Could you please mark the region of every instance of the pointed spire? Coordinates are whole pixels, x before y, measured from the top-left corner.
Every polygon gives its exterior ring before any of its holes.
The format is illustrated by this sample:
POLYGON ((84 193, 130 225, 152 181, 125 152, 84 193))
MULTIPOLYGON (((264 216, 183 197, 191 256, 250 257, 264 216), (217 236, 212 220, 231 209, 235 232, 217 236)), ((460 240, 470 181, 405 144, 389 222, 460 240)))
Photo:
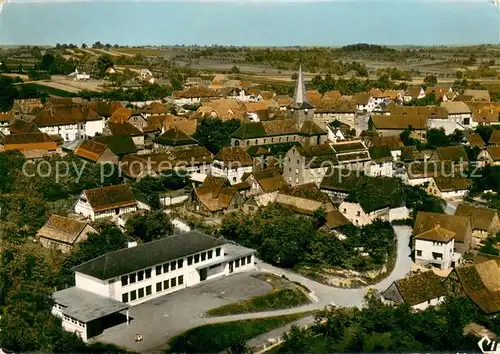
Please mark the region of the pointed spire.
POLYGON ((307 103, 307 97, 305 88, 305 84, 302 72, 302 68, 300 64, 299 69, 299 71, 296 83, 293 101, 295 107, 301 107, 303 103, 307 103))

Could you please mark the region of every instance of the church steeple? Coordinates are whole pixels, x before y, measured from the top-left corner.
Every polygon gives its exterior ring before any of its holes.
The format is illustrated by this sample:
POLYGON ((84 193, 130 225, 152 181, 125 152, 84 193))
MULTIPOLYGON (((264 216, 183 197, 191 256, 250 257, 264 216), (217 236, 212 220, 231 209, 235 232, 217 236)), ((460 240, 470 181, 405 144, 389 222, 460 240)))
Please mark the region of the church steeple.
POLYGON ((295 89, 292 106, 291 108, 296 109, 308 109, 315 108, 307 101, 307 93, 305 87, 305 83, 302 71, 302 68, 300 64, 299 71, 296 83, 295 89))

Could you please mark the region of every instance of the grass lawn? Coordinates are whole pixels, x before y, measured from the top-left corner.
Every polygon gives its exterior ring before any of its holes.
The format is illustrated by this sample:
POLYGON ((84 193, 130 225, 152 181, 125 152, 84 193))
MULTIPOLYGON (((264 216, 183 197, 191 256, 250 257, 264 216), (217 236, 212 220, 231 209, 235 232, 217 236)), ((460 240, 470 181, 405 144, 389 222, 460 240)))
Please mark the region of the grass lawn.
POLYGON ((211 316, 224 316, 245 313, 281 309, 296 307, 302 305, 308 304, 310 301, 306 294, 297 288, 290 288, 286 289, 281 289, 262 296, 257 296, 242 302, 226 305, 207 311, 207 314, 211 316))
POLYGON ((304 313, 291 315, 231 322, 218 324, 200 326, 192 329, 171 339, 167 353, 217 353, 232 346, 249 340, 262 334, 295 321, 311 313, 304 313))
POLYGON ((254 276, 254 277, 270 284, 273 288, 271 292, 261 296, 257 296, 241 302, 226 305, 206 311, 209 316, 225 316, 237 314, 282 309, 295 307, 307 304, 311 301, 304 291, 309 291, 300 284, 294 283, 285 278, 282 278, 272 274, 266 274, 262 273, 254 276))

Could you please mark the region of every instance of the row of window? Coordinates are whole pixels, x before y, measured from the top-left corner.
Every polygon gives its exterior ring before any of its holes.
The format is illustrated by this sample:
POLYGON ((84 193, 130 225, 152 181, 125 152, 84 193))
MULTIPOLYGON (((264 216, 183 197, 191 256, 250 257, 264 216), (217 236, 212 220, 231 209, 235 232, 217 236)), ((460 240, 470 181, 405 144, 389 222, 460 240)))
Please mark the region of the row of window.
POLYGON ((130 301, 135 301, 136 299, 140 299, 146 296, 150 296, 152 293, 152 286, 150 285, 144 288, 136 289, 138 290, 133 290, 127 293, 123 293, 122 296, 122 302, 126 303, 130 301))
POLYGON ((174 271, 174 270, 183 268, 184 263, 183 259, 178 259, 180 260, 164 263, 166 264, 155 266, 155 271, 157 276, 163 273, 167 273, 170 271, 174 271))
MULTIPOLYGON (((141 281, 151 278, 152 267, 147 269, 139 271, 131 274, 122 276, 121 281, 122 286, 126 286, 130 284, 141 281)), ((167 273, 174 270, 183 268, 184 264, 184 259, 179 259, 179 260, 168 262, 162 265, 155 266, 155 272, 157 276, 163 273, 167 273)), ((213 258, 213 249, 208 251, 202 252, 193 256, 187 256, 187 264, 190 265, 205 261, 213 258)), ((221 248, 219 247, 215 249, 215 256, 218 257, 221 255, 221 248)))
POLYGON ((81 327, 85 328, 85 323, 79 321, 69 316, 65 315, 63 315, 65 321, 67 321, 77 325, 81 327))
POLYGON ((184 284, 183 277, 182 275, 175 278, 176 277, 169 279, 165 280, 162 282, 157 282, 156 285, 156 291, 157 293, 174 287, 183 285, 184 284))
POLYGON ((122 286, 127 286, 125 285, 134 284, 135 282, 144 281, 142 280, 147 279, 151 278, 152 268, 147 268, 149 269, 138 271, 138 272, 127 275, 122 276, 121 278, 121 282, 122 286))
MULTIPOLYGON (((141 288, 122 294, 122 302, 125 303, 139 299, 143 298, 143 297, 152 295, 152 286, 151 285, 141 288)), ((165 280, 166 281, 156 283, 156 291, 157 293, 162 291, 162 285, 164 290, 168 290, 167 289, 176 287, 184 284, 183 277, 182 275, 180 276, 165 280)))
POLYGON ((251 262, 251 254, 250 256, 244 257, 240 259, 238 259, 234 261, 235 267, 236 268, 240 267, 240 263, 242 267, 243 266, 246 264, 250 264, 251 262))

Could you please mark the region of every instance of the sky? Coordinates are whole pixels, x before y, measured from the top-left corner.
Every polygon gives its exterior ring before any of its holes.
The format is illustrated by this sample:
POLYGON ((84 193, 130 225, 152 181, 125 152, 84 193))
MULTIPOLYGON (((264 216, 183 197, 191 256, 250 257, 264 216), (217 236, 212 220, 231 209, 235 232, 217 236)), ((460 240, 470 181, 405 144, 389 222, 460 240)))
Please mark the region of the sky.
POLYGON ((52 0, 46 4, 36 0, 11 0, 0 15, 0 43, 9 45, 71 43, 79 44, 98 41, 128 45, 150 45, 199 44, 284 46, 289 45, 342 45, 362 42, 392 45, 450 45, 492 43, 499 43, 500 16, 493 3, 485 0, 396 0, 359 0, 355 1, 339 0, 266 0, 128 0, 85 0, 78 2, 71 0, 52 0))

